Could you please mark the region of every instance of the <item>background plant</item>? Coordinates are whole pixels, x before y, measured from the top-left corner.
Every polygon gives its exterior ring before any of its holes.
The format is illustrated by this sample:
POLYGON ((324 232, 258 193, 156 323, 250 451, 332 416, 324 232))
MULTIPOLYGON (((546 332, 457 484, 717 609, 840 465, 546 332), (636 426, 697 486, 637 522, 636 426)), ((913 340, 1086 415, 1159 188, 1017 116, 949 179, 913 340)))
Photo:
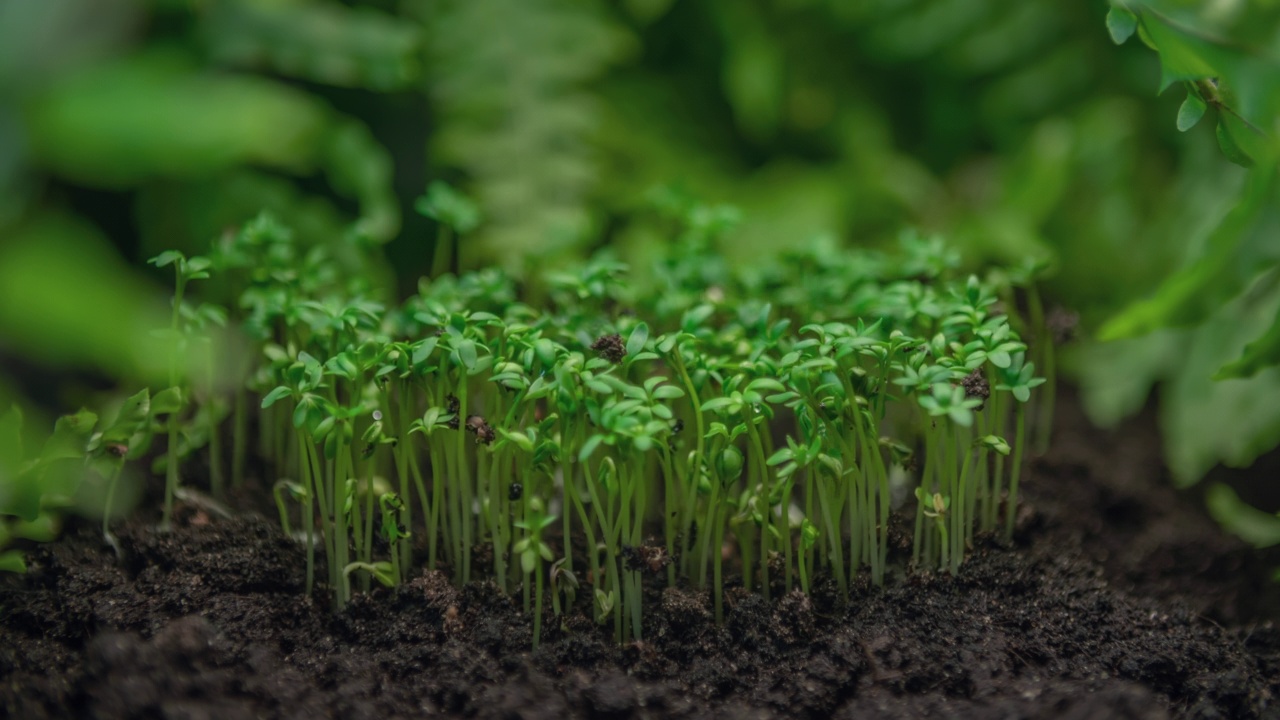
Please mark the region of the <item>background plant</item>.
MULTIPOLYGON (((1195 483, 1217 461, 1241 467, 1280 441, 1276 411, 1244 399, 1273 393, 1280 375, 1280 317, 1276 281, 1280 263, 1274 240, 1280 191, 1276 176, 1280 149, 1280 52, 1275 40, 1280 14, 1263 6, 1243 5, 1228 13, 1212 13, 1209 8, 1158 2, 1114 2, 1106 21, 1112 37, 1119 44, 1134 36, 1160 56, 1160 92, 1176 87, 1186 93, 1175 122, 1180 132, 1210 125, 1224 158, 1247 169, 1235 201, 1207 227, 1202 241, 1188 252, 1183 266, 1154 288, 1150 297, 1126 307, 1099 330, 1101 340, 1126 341, 1108 354, 1125 364, 1128 376, 1106 411, 1118 412, 1156 378, 1164 380, 1162 411, 1169 440, 1168 457, 1178 483, 1195 483), (1196 348, 1177 366, 1161 363, 1147 352, 1167 352, 1181 346, 1196 348), (1219 425, 1205 420, 1230 414, 1231 422, 1219 425)), ((1228 526, 1260 545, 1273 544, 1280 521, 1251 510, 1230 488, 1219 484, 1208 490, 1209 509, 1228 526)), ((1100 381, 1097 396, 1119 385, 1100 381)))

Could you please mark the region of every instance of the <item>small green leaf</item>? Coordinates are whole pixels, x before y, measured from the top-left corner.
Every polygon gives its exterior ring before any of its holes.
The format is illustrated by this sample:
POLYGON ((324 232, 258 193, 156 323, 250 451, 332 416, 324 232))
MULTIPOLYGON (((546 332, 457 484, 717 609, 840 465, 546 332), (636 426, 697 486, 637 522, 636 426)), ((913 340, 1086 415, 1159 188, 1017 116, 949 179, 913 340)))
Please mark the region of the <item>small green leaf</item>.
POLYGON ((784 392, 786 388, 782 383, 775 379, 771 378, 759 378, 747 384, 747 389, 754 392, 762 394, 768 391, 776 393, 784 392))
POLYGON ((156 256, 149 259, 147 262, 158 267, 164 267, 170 265, 183 259, 184 255, 180 252, 175 250, 169 250, 163 252, 156 256))
POLYGON ((459 361, 463 367, 469 370, 475 366, 477 359, 477 351, 475 342, 468 339, 458 343, 457 350, 459 361))
POLYGON ((810 550, 814 547, 820 534, 819 530, 806 518, 802 521, 801 528, 801 537, 803 549, 810 550))
POLYGON ((712 412, 728 406, 734 402, 731 398, 723 397, 709 399, 702 404, 701 411, 704 412, 712 412))
POLYGON ((51 542, 57 538, 60 532, 62 523, 60 517, 48 512, 42 512, 33 519, 19 521, 12 524, 9 529, 13 537, 44 543, 51 542))
POLYGON ((1186 98, 1180 107, 1177 117, 1177 129, 1182 132, 1188 131, 1198 123, 1206 112, 1207 106, 1204 100, 1193 90, 1189 90, 1186 98))
POLYGON ((415 365, 419 365, 426 361, 434 351, 439 341, 438 335, 423 340, 413 345, 412 362, 415 365))
POLYGON ((637 355, 642 351, 649 336, 649 329, 646 323, 640 321, 635 327, 630 334, 626 343, 626 354, 633 357, 637 355))
POLYGON ((100 443, 122 443, 126 442, 149 422, 151 415, 151 405, 149 389, 144 389, 126 400, 117 414, 111 426, 103 430, 100 443))
POLYGON ((50 463, 58 460, 82 458, 87 448, 87 442, 97 422, 97 414, 82 409, 77 413, 61 417, 56 421, 54 433, 46 442, 41 451, 40 458, 41 463, 50 463))
POLYGON ((980 443, 990 449, 1002 455, 1008 456, 1011 451, 1010 447, 1004 439, 995 435, 988 435, 980 439, 980 443))
POLYGON ((280 400, 290 395, 291 389, 285 386, 277 386, 262 399, 261 407, 265 409, 270 407, 280 400))
POLYGON ((1106 17, 1106 25, 1112 40, 1116 44, 1122 44, 1128 40, 1137 29, 1137 16, 1131 11, 1119 4, 1113 4, 1106 17))
POLYGON ((534 449, 534 444, 526 434, 521 432, 510 432, 503 430, 498 430, 502 435, 523 451, 531 453, 534 449))
POLYGON ((21 434, 23 422, 23 416, 21 410, 17 405, 13 405, 10 410, 0 417, 0 472, 15 469, 24 458, 21 434))
POLYGON ((0 572, 8 572, 22 574, 27 573, 27 567, 22 553, 15 550, 11 550, 0 553, 0 572))
POLYGON ((1225 528, 1256 547, 1263 548, 1280 544, 1280 517, 1262 511, 1243 502, 1231 488, 1222 484, 1215 484, 1208 489, 1206 501, 1210 514, 1225 528))
POLYGON ((1245 346, 1239 358, 1222 367, 1214 376, 1215 380, 1250 378, 1263 370, 1280 364, 1280 310, 1272 323, 1263 334, 1245 346))
POLYGON ((161 391, 154 396, 151 403, 151 408, 152 414, 157 416, 170 414, 180 412, 183 408, 185 404, 185 399, 181 388, 174 386, 161 391))
POLYGON ((583 445, 579 453, 578 458, 579 462, 584 462, 594 451, 604 439, 604 435, 596 434, 589 438, 583 445))
POLYGON ((199 256, 194 256, 186 260, 183 267, 184 274, 189 278, 197 274, 201 274, 211 268, 212 263, 207 257, 199 256))
POLYGON ((679 398, 684 396, 685 392, 679 387, 672 385, 663 385, 656 388, 653 392, 653 398, 660 400, 666 400, 679 398))
POLYGON ((1240 146, 1227 125, 1225 118, 1220 117, 1216 127, 1216 134, 1220 148, 1226 158, 1231 162, 1246 168, 1253 167, 1253 161, 1240 146))

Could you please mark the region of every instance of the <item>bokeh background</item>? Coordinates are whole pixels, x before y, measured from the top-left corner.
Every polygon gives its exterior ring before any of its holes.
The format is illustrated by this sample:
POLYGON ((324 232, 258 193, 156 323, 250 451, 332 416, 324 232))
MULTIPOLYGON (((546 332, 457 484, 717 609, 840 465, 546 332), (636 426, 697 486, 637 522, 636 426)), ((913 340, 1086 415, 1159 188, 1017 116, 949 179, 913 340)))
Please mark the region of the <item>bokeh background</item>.
MULTIPOLYGON (((741 220, 722 248, 727 262, 755 262, 820 233, 848 245, 889 243, 906 227, 944 235, 975 265, 1043 257, 1050 265, 1044 293, 1081 317, 1080 336, 1064 362, 1096 422, 1112 423, 1157 401, 1173 479, 1193 483, 1218 463, 1246 466, 1280 440, 1280 373, 1273 368, 1244 379, 1212 383, 1211 375, 1269 325, 1280 303, 1275 273, 1251 279, 1280 253, 1275 206, 1250 221, 1249 290, 1189 324, 1106 344, 1091 339, 1102 323, 1196 260, 1239 199, 1250 172, 1224 158, 1210 121, 1180 133, 1174 121, 1185 93, 1176 88, 1156 93, 1171 59, 1136 41, 1116 46, 1107 33, 1105 0, 378 0, 0 0, 0 404, 18 400, 54 411, 73 409, 96 389, 145 380, 163 366, 137 338, 165 322, 167 274, 143 263, 165 248, 197 251, 266 208, 310 241, 382 244, 388 262, 376 269, 391 294, 409 293, 430 265, 436 228, 412 203, 432 179, 446 179, 476 198, 485 220, 460 252, 463 269, 498 263, 517 276, 607 247, 643 273, 647 253, 667 238, 651 209, 655 188, 741 209, 741 220)), ((1190 31, 1248 53, 1255 77, 1278 76, 1279 2, 1167 2, 1190 31)), ((1271 512, 1280 501, 1264 492, 1246 499, 1271 512)))

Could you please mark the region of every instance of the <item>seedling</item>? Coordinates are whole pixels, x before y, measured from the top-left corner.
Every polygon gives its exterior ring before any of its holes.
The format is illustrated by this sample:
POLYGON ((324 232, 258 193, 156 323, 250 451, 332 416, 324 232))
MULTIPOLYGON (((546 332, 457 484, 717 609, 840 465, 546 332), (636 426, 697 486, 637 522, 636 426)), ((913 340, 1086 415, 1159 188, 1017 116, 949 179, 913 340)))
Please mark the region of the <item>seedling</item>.
MULTIPOLYGON (((531 575, 535 578, 536 586, 535 594, 533 647, 536 649, 540 639, 543 589, 542 561, 550 562, 554 557, 550 548, 541 538, 542 532, 556 520, 555 516, 544 515, 540 502, 533 502, 524 520, 516 521, 513 525, 526 531, 526 535, 513 546, 513 552, 520 557, 520 563, 526 589, 531 575)), ((526 612, 528 609, 528 595, 526 590, 526 612)))
MULTIPOLYGON (((706 239, 722 231, 715 212, 678 211, 680 241, 644 284, 630 284, 626 266, 602 254, 575 270, 530 279, 528 287, 548 289, 552 303, 542 308, 517 303, 514 281, 495 270, 440 276, 450 257, 437 254, 437 274, 398 308, 361 295, 365 285, 319 248, 301 252, 288 232, 259 219, 253 226, 260 242, 238 246, 257 263, 219 265, 242 294, 245 330, 257 343, 246 392, 260 396, 261 451, 283 480, 274 489, 283 528, 292 535, 289 504, 300 506, 308 593, 325 581, 336 609, 373 582, 393 586, 416 572, 409 537, 424 533, 428 567, 446 567, 459 585, 477 578, 476 548, 492 553, 492 578, 502 589, 521 593, 539 643, 546 581, 557 618, 570 611, 580 587, 589 585, 597 622, 611 624, 617 642, 644 638, 643 588, 648 577, 709 590, 720 621, 727 572, 741 566, 743 584, 769 598, 780 590, 812 591, 816 575, 830 576, 846 597, 860 573, 881 585, 895 563, 889 540, 894 477, 916 483, 913 564, 958 573, 977 530, 1012 529, 1026 435, 1025 405, 1040 382, 1017 330, 1026 324, 997 303, 998 285, 954 274, 955 256, 942 242, 908 237, 901 256, 839 251, 825 243, 803 246, 762 271, 736 271, 716 260, 706 239), (557 525, 562 557, 556 561, 547 534, 557 525), (319 542, 329 567, 314 567, 319 542)), ((174 377, 173 387, 152 398, 151 416, 204 418, 217 398, 174 377)), ((419 208, 441 221, 440 253, 476 219, 463 201, 437 185, 419 208)), ((202 270, 188 260, 177 294, 202 270)), ((211 451, 218 421, 188 427, 206 427, 211 451)))
POLYGON ((189 258, 174 249, 151 258, 148 263, 160 268, 172 265, 174 269, 175 287, 172 304, 171 324, 165 336, 169 345, 169 386, 174 389, 178 407, 169 411, 167 425, 168 435, 164 510, 160 527, 162 531, 168 531, 172 527, 173 497, 180 483, 178 456, 178 436, 183 394, 179 388, 179 365, 186 352, 186 341, 181 324, 184 298, 188 284, 194 280, 207 279, 212 263, 208 258, 198 256, 189 258))
POLYGON ((458 255, 456 246, 460 237, 474 230, 480 219, 477 207, 466 197, 443 181, 435 181, 428 186, 426 194, 415 202, 415 211, 439 223, 432 265, 432 277, 438 277, 451 270, 458 255))
POLYGON ((563 608, 567 609, 572 607, 576 599, 576 592, 580 586, 576 576, 568 566, 566 558, 561 558, 553 563, 550 569, 550 582, 554 616, 562 619, 561 593, 564 598, 563 608))

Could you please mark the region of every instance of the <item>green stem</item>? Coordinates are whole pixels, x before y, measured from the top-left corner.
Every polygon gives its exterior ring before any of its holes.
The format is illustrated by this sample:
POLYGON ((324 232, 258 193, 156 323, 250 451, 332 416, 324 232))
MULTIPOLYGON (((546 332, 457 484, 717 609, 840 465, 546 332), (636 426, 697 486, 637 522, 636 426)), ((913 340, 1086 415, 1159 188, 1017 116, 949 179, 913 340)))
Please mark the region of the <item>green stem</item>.
POLYGON ((959 573, 959 567, 963 560, 965 548, 964 544, 967 530, 972 524, 964 509, 967 505, 968 481, 971 466, 969 450, 961 452, 961 461, 963 465, 958 486, 958 508, 957 500, 953 500, 952 510, 959 523, 953 536, 953 543, 951 559, 951 572, 953 576, 959 573))
POLYGON ((115 548, 117 544, 114 537, 110 532, 110 524, 112 517, 114 496, 118 485, 118 481, 125 461, 122 459, 116 463, 108 480, 107 487, 107 492, 104 504, 102 528, 104 539, 115 548))
POLYGON ((1016 434, 1011 465, 1011 473, 1009 498, 1006 510, 1005 536, 1006 540, 1011 540, 1016 520, 1019 483, 1023 457, 1025 430, 1025 403, 1018 402, 1016 413, 1016 434))
POLYGON ((499 586, 504 593, 507 591, 505 555, 506 549, 504 542, 502 500, 499 491, 499 469, 500 453, 494 453, 488 480, 489 501, 487 514, 490 521, 491 537, 494 559, 494 572, 499 586))
MULTIPOLYGON (((926 493, 930 493, 930 482, 935 461, 934 452, 933 433, 927 425, 924 434, 924 444, 925 460, 919 483, 919 487, 926 493)), ((916 568, 920 565, 924 527, 924 501, 917 498, 913 538, 913 550, 912 563, 916 568)), ((926 416, 922 421, 931 424, 932 419, 926 416)))
POLYGON ((235 392, 233 422, 233 446, 232 469, 232 486, 239 489, 244 483, 244 474, 247 449, 247 429, 246 390, 241 387, 235 392))
POLYGON ((690 533, 697 502, 697 487, 701 474, 701 469, 705 462, 705 424, 698 392, 688 372, 680 348, 676 347, 673 351, 674 363, 691 401, 697 435, 695 441, 695 454, 691 464, 691 471, 687 480, 688 487, 681 508, 680 527, 685 548, 682 557, 683 570, 687 573, 687 563, 690 533))
POLYGON ((715 589, 714 602, 715 617, 717 624, 723 624, 723 584, 722 577, 723 553, 725 526, 725 514, 727 510, 727 504, 722 507, 713 508, 712 512, 715 518, 712 529, 716 535, 713 548, 714 582, 715 589))
POLYGON ((461 573, 460 582, 464 585, 470 581, 471 552, 473 532, 472 520, 473 491, 466 445, 466 421, 468 410, 468 377, 464 367, 460 370, 459 395, 459 427, 456 438, 456 445, 458 476, 461 489, 461 553, 460 557, 461 573))
POLYGON ((214 497, 220 499, 225 497, 225 481, 223 469, 222 446, 220 426, 217 415, 217 404, 218 404, 213 346, 211 337, 208 342, 206 358, 208 364, 206 381, 208 385, 208 408, 207 431, 209 447, 210 477, 211 492, 214 497))
POLYGON ((790 499, 792 487, 792 482, 790 478, 785 482, 783 494, 784 499, 781 508, 781 521, 783 529, 783 542, 785 566, 785 584, 786 592, 791 592, 793 585, 793 552, 790 521, 790 499))
MULTIPOLYGON (((669 449, 664 447, 660 451, 664 490, 663 501, 666 506, 663 512, 662 522, 665 534, 666 551, 669 557, 675 557, 675 539, 676 521, 671 516, 679 511, 673 513, 671 505, 676 498, 674 480, 669 449)), ((669 587, 674 587, 676 583, 676 571, 675 562, 667 565, 667 583, 669 587)))
MULTIPOLYGON (((374 470, 376 464, 377 453, 375 449, 375 454, 370 457, 365 469, 364 475, 365 507, 363 552, 361 557, 365 562, 373 563, 373 533, 376 522, 374 513, 375 509, 374 470)), ((369 592, 371 575, 367 572, 362 579, 362 591, 369 592)), ((398 556, 397 547, 393 546, 388 550, 392 556, 398 556)), ((401 576, 397 572, 395 576, 398 580, 401 576)))
POLYGON ((306 494, 305 501, 302 505, 302 521, 307 544, 306 565, 306 595, 310 598, 314 586, 315 550, 314 515, 312 503, 317 496, 316 482, 311 469, 310 453, 305 453, 306 443, 304 432, 299 428, 296 432, 299 449, 300 469, 306 494))
POLYGON ((770 545, 769 541, 773 510, 770 501, 771 490, 769 480, 770 472, 763 454, 759 433, 751 416, 755 409, 748 407, 743 416, 747 425, 751 448, 755 456, 753 464, 758 476, 758 487, 757 498, 763 505, 759 544, 760 554, 761 581, 763 594, 767 603, 770 599, 771 593, 768 562, 769 564, 770 545))
MULTIPOLYGON (((394 457, 399 487, 401 506, 399 522, 412 535, 412 506, 408 457, 412 454, 409 431, 410 403, 410 388, 408 382, 401 381, 399 394, 396 441, 394 448, 394 457)), ((412 543, 407 539, 397 539, 397 547, 390 548, 391 553, 396 559, 401 572, 398 576, 402 581, 408 579, 407 574, 412 563, 412 543)), ((420 500, 423 504, 423 518, 425 522, 429 518, 427 503, 420 474, 413 477, 417 487, 420 500)), ((391 410, 388 402, 388 415, 391 410)))
MULTIPOLYGON (((334 545, 336 557, 335 565, 337 572, 331 570, 331 576, 337 579, 334 591, 336 609, 340 610, 344 608, 350 596, 348 576, 342 571, 348 563, 348 520, 346 514, 346 502, 348 498, 347 480, 349 476, 349 456, 347 448, 340 437, 337 446, 336 458, 332 463, 333 469, 333 510, 335 534, 334 545)), ((340 432, 341 428, 335 427, 334 432, 340 432)))
MULTIPOLYGON (((172 530, 173 504, 174 496, 180 482, 178 470, 177 444, 178 438, 178 412, 169 414, 167 421, 168 433, 165 497, 160 528, 163 533, 172 530)), ((169 367, 169 387, 176 387, 178 383, 178 369, 180 312, 185 291, 185 280, 182 274, 182 262, 175 264, 176 281, 171 322, 171 340, 173 344, 170 350, 169 367)))
POLYGON ((431 271, 433 278, 438 278, 450 271, 453 239, 451 230, 447 224, 442 222, 438 225, 437 236, 433 256, 431 271))
POLYGON ((533 648, 536 649, 540 641, 542 614, 543 584, 543 578, 542 559, 540 554, 536 561, 536 581, 533 640, 533 648))

